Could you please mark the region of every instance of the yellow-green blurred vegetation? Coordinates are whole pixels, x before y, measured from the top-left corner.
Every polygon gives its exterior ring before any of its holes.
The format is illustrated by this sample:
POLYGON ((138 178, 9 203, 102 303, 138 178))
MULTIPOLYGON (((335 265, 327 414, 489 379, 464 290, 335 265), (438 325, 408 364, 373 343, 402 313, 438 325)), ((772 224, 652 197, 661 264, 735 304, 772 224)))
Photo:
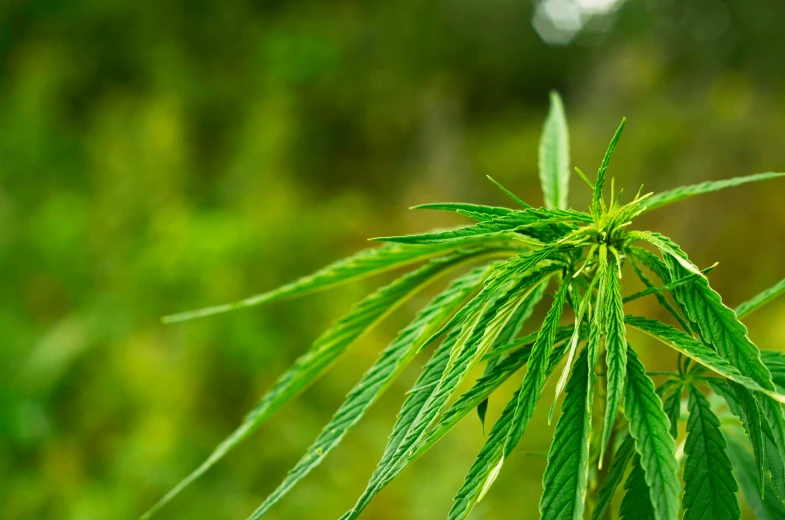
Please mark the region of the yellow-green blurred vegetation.
MULTIPOLYGON (((476 0, 371 2, 6 0, 0 7, 0 273, 0 519, 134 519, 191 470, 230 432, 284 368, 357 299, 385 280, 376 278, 310 297, 171 326, 160 325, 162 314, 233 300, 275 287, 367 245, 366 237, 412 233, 461 222, 437 213, 407 211, 414 204, 437 201, 508 204, 484 176, 490 174, 526 200, 540 205, 536 150, 551 88, 562 91, 570 121, 573 164, 594 171, 622 115, 629 121, 609 172, 631 197, 642 182, 648 190, 765 171, 785 171, 785 76, 781 1, 661 0, 593 0, 476 0)), ((159 518, 245 519, 293 465, 376 354, 426 299, 418 297, 363 340, 329 373, 162 511, 159 518)), ((635 224, 670 235, 703 268, 719 260, 711 281, 732 306, 785 276, 785 185, 775 180, 693 199, 640 218, 635 224)), ((334 519, 354 503, 377 463, 398 408, 425 358, 419 358, 332 455, 268 515, 280 519, 334 519)), ((472 416, 381 494, 364 515, 371 520, 442 518, 483 440, 479 422, 472 416)), ((544 458, 518 453, 474 514, 477 519, 536 518, 544 458)), ((785 347, 785 301, 778 301, 746 319, 753 341, 768 350, 785 347)), ((518 450, 545 451, 552 437, 542 405, 518 450)), ((675 358, 669 350, 632 335, 649 369, 671 369, 675 358)), ((575 177, 570 198, 573 207, 586 208, 589 190, 575 177)), ((663 316, 646 298, 631 310, 663 316)), ((491 400, 489 420, 496 418, 503 400, 491 400)))

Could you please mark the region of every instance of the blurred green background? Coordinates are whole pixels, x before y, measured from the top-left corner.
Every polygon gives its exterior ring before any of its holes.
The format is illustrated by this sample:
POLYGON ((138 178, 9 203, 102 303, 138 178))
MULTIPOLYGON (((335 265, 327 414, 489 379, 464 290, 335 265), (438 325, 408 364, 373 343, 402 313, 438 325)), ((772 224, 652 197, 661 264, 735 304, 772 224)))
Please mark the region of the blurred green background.
MULTIPOLYGON (((488 173, 529 201, 540 205, 536 148, 550 88, 562 91, 571 123, 573 164, 593 172, 622 115, 629 123, 610 170, 627 193, 731 176, 785 169, 785 69, 782 62, 783 2, 776 0, 601 0, 297 1, 5 0, 0 7, 0 288, 0 519, 134 519, 205 457, 288 365, 331 321, 383 280, 375 279, 307 298, 174 326, 160 325, 162 314, 238 299, 279 285, 367 245, 364 239, 459 223, 443 215, 405 210, 416 203, 457 200, 507 205, 503 195, 484 179, 488 173)), ((363 340, 321 381, 283 410, 161 513, 160 518, 244 519, 276 485, 320 430, 351 385, 425 298, 424 294, 363 340)), ((711 280, 732 306, 785 276, 784 183, 775 181, 693 199, 643 217, 636 224, 671 235, 701 267, 719 261, 711 280)), ((354 502, 374 468, 397 410, 424 359, 418 359, 333 455, 270 514, 270 519, 335 519, 354 502)), ((484 438, 473 416, 379 496, 364 516, 370 519, 442 518, 484 438)), ((544 459, 521 454, 507 462, 498 483, 474 513, 477 519, 535 517, 544 459)), ((748 318, 751 336, 764 349, 785 346, 785 301, 778 301, 748 318)), ((672 368, 672 353, 633 335, 649 369, 672 368)), ((520 450, 546 450, 551 437, 541 409, 520 450)), ((573 181, 572 206, 585 209, 588 190, 573 181)), ((643 299, 630 310, 662 315, 643 299)), ((491 418, 503 402, 491 401, 491 418)))

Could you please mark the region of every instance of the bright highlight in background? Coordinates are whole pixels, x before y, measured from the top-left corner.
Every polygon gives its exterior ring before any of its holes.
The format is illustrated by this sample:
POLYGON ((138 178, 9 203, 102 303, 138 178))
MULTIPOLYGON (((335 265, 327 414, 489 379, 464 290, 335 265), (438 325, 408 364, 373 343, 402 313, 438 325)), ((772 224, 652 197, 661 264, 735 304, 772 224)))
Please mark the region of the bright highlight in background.
POLYGON ((614 11, 624 0, 543 0, 537 5, 532 24, 539 35, 547 44, 562 45, 570 43, 584 27, 593 16, 609 14, 614 11))

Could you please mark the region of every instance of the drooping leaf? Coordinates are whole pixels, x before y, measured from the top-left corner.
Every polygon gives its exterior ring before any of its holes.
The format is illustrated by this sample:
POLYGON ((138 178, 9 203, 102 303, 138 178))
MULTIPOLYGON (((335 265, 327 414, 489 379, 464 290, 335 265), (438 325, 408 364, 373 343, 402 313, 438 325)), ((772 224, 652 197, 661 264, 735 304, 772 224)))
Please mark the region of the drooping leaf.
MULTIPOLYGON (((447 410, 432 429, 407 451, 404 458, 396 459, 394 455, 405 450, 399 450, 400 442, 395 446, 394 453, 388 458, 383 460, 365 491, 352 510, 348 511, 340 520, 355 519, 367 505, 376 493, 434 445, 464 417, 511 376, 525 365, 530 357, 532 346, 536 340, 536 333, 516 341, 519 345, 489 373, 484 375, 452 405, 447 410)), ((557 331, 557 341, 549 362, 549 374, 555 369, 567 348, 566 340, 571 336, 572 327, 564 326, 557 331)), ((436 387, 434 383, 428 384, 423 381, 422 389, 434 391, 436 387)), ((423 406, 419 406, 416 413, 420 412, 423 406)), ((386 448, 385 455, 389 452, 386 448)))
POLYGON ((539 147, 539 174, 546 208, 554 208, 567 209, 570 172, 569 163, 569 135, 566 117, 562 100, 556 91, 550 93, 550 109, 544 124, 539 147))
POLYGON ((764 305, 785 292, 785 278, 773 286, 763 291, 752 298, 744 302, 737 307, 735 312, 739 320, 764 305))
POLYGON ((509 456, 523 434, 538 402, 547 378, 548 361, 555 341, 556 332, 562 312, 567 293, 569 283, 562 283, 546 316, 532 350, 527 372, 522 383, 513 421, 506 442, 504 456, 509 456))
MULTIPOLYGON (((491 354, 501 347, 505 347, 513 343, 516 338, 531 315, 535 307, 541 300, 548 285, 544 282, 538 285, 523 301, 513 314, 508 322, 502 330, 491 348, 491 354)), ((495 356, 488 358, 484 373, 489 373, 506 355, 504 351, 498 351, 495 356)), ((479 418, 484 429, 485 417, 487 411, 488 399, 484 399, 477 408, 479 418)))
POLYGON ((769 370, 772 376, 772 379, 779 393, 785 393, 785 353, 777 351, 769 351, 765 350, 761 352, 762 360, 769 370))
POLYGON ((645 206, 649 209, 654 209, 687 198, 697 195, 721 190, 727 188, 739 186, 744 184, 784 177, 785 173, 781 173, 767 172, 717 181, 710 181, 688 186, 681 187, 655 194, 645 201, 645 206))
POLYGON ((764 493, 765 471, 766 464, 765 457, 765 449, 763 429, 763 424, 758 405, 753 394, 744 387, 735 383, 712 378, 709 383, 715 393, 723 397, 732 413, 740 419, 752 447, 758 472, 759 493, 764 493))
MULTIPOLYGON (((711 288, 706 279, 701 279, 674 291, 674 295, 687 314, 690 321, 696 323, 698 330, 703 341, 715 348, 718 354, 745 375, 757 382, 764 389, 773 391, 774 387, 770 372, 762 362, 760 351, 749 339, 747 329, 738 319, 733 310, 724 305, 719 294, 711 288)), ((679 278, 686 274, 680 265, 670 262, 669 266, 675 278, 679 278)))
MULTIPOLYGON (((667 291, 671 291, 697 280, 702 276, 695 274, 691 274, 686 277, 680 279, 673 282, 657 286, 651 286, 646 289, 623 298, 623 303, 627 303, 646 296, 657 293, 661 293, 667 291)), ((701 271, 702 274, 708 274, 716 266, 712 266, 701 271)))
POLYGON ((255 519, 260 518, 328 455, 341 441, 348 430, 358 423, 366 411, 412 359, 420 346, 456 309, 482 282, 490 269, 490 265, 473 270, 454 281, 419 312, 417 316, 380 355, 376 361, 349 393, 346 400, 297 464, 278 487, 249 518, 255 519))
POLYGON ((663 409, 662 402, 655 391, 653 382, 647 375, 644 367, 633 350, 629 349, 627 359, 627 382, 625 388, 624 412, 629 422, 629 431, 635 442, 635 448, 640 457, 640 465, 644 474, 645 485, 649 487, 649 495, 654 512, 654 518, 658 520, 670 520, 676 518, 679 510, 680 484, 677 474, 679 466, 675 458, 676 445, 669 432, 670 422, 663 409))
POLYGON ((596 183, 593 192, 591 210, 592 208, 592 215, 598 220, 602 210, 603 200, 603 190, 605 178, 609 163, 615 148, 620 138, 626 123, 626 118, 623 118, 621 123, 610 142, 607 150, 599 169, 596 183))
POLYGON ((450 244, 440 244, 423 247, 395 244, 386 244, 379 247, 363 250, 351 256, 333 263, 309 275, 271 291, 250 297, 233 303, 214 306, 167 316, 163 318, 164 323, 180 322, 258 305, 275 300, 302 296, 398 268, 428 259, 448 252, 457 247, 450 244))
POLYGON ((686 334, 664 323, 646 318, 627 315, 624 320, 627 324, 634 327, 659 340, 717 373, 742 385, 753 391, 761 391, 783 402, 785 397, 762 388, 757 382, 743 374, 735 367, 722 358, 710 348, 686 334))
POLYGON ((678 423, 681 413, 681 404, 682 384, 675 384, 672 390, 666 393, 663 399, 663 408, 670 422, 670 433, 673 438, 676 439, 678 435, 678 423))
POLYGON ((779 520, 785 517, 785 506, 775 495, 770 485, 770 481, 766 477, 765 495, 761 495, 758 489, 759 485, 756 476, 756 463, 746 447, 733 436, 728 436, 727 440, 728 446, 728 452, 733 463, 734 473, 736 475, 744 497, 747 503, 753 511, 757 520, 779 520))
POLYGON ((462 520, 466 518, 476 504, 487 492, 499 473, 503 463, 503 454, 504 444, 509 427, 512 421, 517 400, 519 389, 505 407, 501 415, 492 428, 484 444, 467 474, 462 486, 455 496, 453 505, 448 516, 449 520, 462 520))
MULTIPOLYGON (((617 488, 624 476, 626 469, 634 455, 634 440, 627 434, 615 452, 605 479, 600 486, 597 494, 598 498, 591 516, 591 520, 601 520, 614 497, 617 488)), ((645 491, 648 492, 648 486, 645 491)))
POLYGON ((684 473, 685 490, 683 504, 685 511, 684 520, 710 518, 721 520, 735 520, 741 518, 741 511, 737 497, 738 485, 734 477, 725 439, 720 429, 720 421, 713 413, 708 399, 691 384, 688 388, 689 400, 689 419, 687 425, 687 437, 685 447, 686 455, 684 473))
POLYGON ((755 397, 763 420, 763 424, 766 464, 772 474, 772 479, 774 483, 774 491, 781 500, 785 500, 785 417, 783 417, 783 407, 768 396, 758 393, 755 397))
POLYGON ((554 438, 549 450, 543 481, 544 491, 539 505, 541 519, 567 519, 578 520, 583 519, 588 475, 593 395, 590 373, 594 371, 594 366, 589 366, 588 350, 586 347, 577 359, 567 386, 561 415, 555 429, 554 438))
POLYGON ((604 273, 606 282, 604 287, 605 295, 605 306, 606 358, 607 368, 606 375, 607 395, 602 438, 600 448, 600 461, 604 459, 605 450, 610 437, 624 390, 626 376, 627 354, 627 345, 621 289, 619 274, 615 268, 607 268, 604 273))
POLYGON ((485 247, 456 251, 449 256, 431 260, 417 269, 401 277, 375 292, 353 307, 349 313, 339 320, 317 339, 309 350, 303 355, 282 375, 251 412, 247 414, 241 425, 220 444, 200 466, 178 484, 146 513, 143 518, 149 518, 187 486, 216 463, 230 450, 249 435, 263 422, 286 402, 301 392, 327 370, 338 357, 356 340, 387 315, 406 301, 419 290, 438 276, 489 251, 485 247))

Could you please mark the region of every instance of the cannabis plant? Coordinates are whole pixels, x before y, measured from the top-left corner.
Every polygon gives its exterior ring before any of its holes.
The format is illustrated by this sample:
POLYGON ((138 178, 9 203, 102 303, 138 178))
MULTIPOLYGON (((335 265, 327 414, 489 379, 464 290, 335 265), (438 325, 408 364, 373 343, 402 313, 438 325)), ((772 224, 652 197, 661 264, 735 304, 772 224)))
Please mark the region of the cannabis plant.
POLYGON ((197 468, 144 516, 149 517, 224 456, 283 405, 316 380, 368 330, 427 285, 442 277, 455 276, 445 289, 431 300, 379 355, 302 458, 249 518, 261 518, 314 468, 320 464, 403 370, 422 352, 428 358, 414 387, 408 392, 379 463, 365 490, 341 520, 356 519, 377 493, 475 410, 484 423, 488 399, 505 381, 520 381, 456 493, 448 519, 464 519, 486 494, 525 433, 550 377, 556 377, 555 395, 545 396, 553 417, 559 397, 564 394, 544 475, 539 510, 543 519, 605 518, 620 482, 626 478, 619 517, 670 520, 680 517, 729 519, 740 518, 739 485, 758 517, 785 518, 785 354, 762 351, 751 341, 740 319, 784 291, 785 280, 734 310, 726 306, 705 275, 713 268, 699 269, 676 243, 659 233, 633 229, 632 222, 640 214, 695 195, 785 175, 768 173, 683 187, 657 194, 638 194, 626 202, 606 172, 624 127, 624 120, 611 140, 594 182, 576 168, 577 173, 593 190, 587 212, 568 208, 569 167, 568 129, 561 100, 553 93, 539 151, 539 168, 545 206, 535 208, 494 182, 518 206, 514 209, 464 203, 426 204, 415 209, 454 211, 474 222, 463 227, 416 235, 379 238, 384 245, 366 250, 273 291, 235 303, 167 317, 166 322, 182 321, 314 292, 390 270, 413 266, 410 271, 363 299, 332 326, 279 379, 231 435, 197 468), (648 373, 627 334, 629 328, 640 330, 679 354, 675 371, 648 373), (647 296, 653 296, 672 316, 672 324, 625 313, 625 303, 647 296), (536 332, 520 337, 523 325, 546 294, 551 295, 546 316, 536 332), (622 282, 634 275, 648 288, 625 296, 622 282), (485 372, 474 382, 466 380, 480 364, 485 372), (685 418, 686 433, 677 426, 685 418))

